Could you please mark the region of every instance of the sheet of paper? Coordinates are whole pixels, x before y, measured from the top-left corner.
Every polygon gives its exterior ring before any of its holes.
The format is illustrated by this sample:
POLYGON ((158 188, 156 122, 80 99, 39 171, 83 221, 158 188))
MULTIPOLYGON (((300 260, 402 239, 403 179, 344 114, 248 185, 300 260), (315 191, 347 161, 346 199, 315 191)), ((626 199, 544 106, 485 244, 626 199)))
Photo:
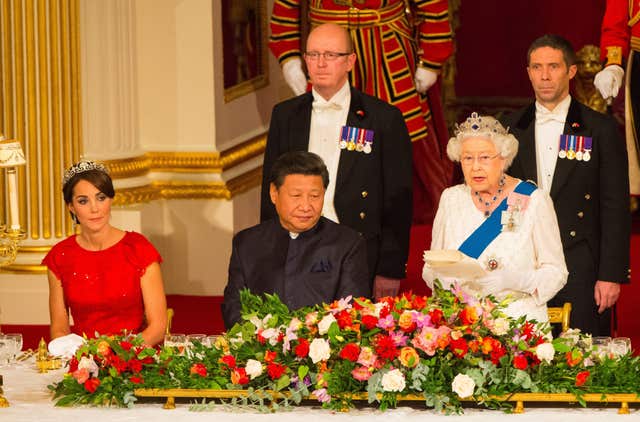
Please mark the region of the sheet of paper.
POLYGON ((487 274, 483 267, 476 259, 472 258, 457 250, 436 250, 432 251, 425 251, 424 256, 425 263, 434 270, 437 276, 444 277, 452 277, 462 281, 471 281, 486 276, 487 274))

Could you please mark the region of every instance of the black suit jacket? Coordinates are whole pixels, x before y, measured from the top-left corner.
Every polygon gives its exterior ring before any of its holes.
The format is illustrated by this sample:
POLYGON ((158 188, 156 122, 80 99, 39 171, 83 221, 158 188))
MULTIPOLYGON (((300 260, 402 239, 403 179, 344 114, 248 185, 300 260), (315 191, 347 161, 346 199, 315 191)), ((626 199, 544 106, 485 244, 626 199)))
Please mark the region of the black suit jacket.
MULTIPOLYGON (((408 253, 412 208, 412 172, 411 143, 403 116, 396 107, 351 88, 351 101, 346 125, 375 131, 371 154, 343 149, 340 154, 334 199, 334 204, 340 223, 352 228, 364 236, 367 243, 367 253, 371 277, 379 275, 395 278, 404 278, 408 253)), ((278 104, 273 109, 264 160, 261 202, 261 221, 276 217, 275 210, 269 196, 269 177, 272 165, 282 153, 308 149, 313 96, 310 92, 278 104)))
POLYGON ((272 219, 238 233, 233 240, 233 246, 229 269, 229 280, 224 292, 222 311, 226 329, 230 328, 240 319, 241 307, 239 293, 241 289, 248 288, 254 294, 276 293, 290 309, 330 302, 351 295, 355 297, 369 297, 371 293, 369 286, 365 244, 363 239, 351 229, 322 217, 313 229, 299 235, 297 239, 291 239, 288 231, 282 227, 278 219, 272 219))
MULTIPOLYGON (((571 325, 596 335, 607 333, 609 322, 607 315, 603 316, 597 315, 593 288, 596 281, 601 280, 626 283, 629 279, 630 222, 626 147, 612 118, 596 112, 572 99, 567 116, 563 133, 582 136, 593 137, 593 147, 589 162, 557 158, 550 194, 553 199, 569 274, 567 284, 549 304, 557 307, 565 301, 573 302, 571 325)), ((508 126, 519 142, 519 151, 509 171, 511 175, 526 180, 537 181, 537 172, 535 134, 535 103, 503 119, 502 124, 508 126)))

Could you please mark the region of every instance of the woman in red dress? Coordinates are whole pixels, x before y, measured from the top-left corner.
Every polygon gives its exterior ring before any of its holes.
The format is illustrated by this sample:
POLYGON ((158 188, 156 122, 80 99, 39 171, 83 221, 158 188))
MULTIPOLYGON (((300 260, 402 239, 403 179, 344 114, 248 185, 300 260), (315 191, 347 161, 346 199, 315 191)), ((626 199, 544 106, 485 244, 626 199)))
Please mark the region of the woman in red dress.
POLYGON ((81 228, 80 233, 69 237, 55 245, 42 261, 48 268, 49 287, 50 329, 52 339, 74 333, 87 336, 120 334, 124 331, 141 334, 146 344, 155 345, 163 339, 167 321, 165 296, 160 268, 161 257, 151 243, 139 233, 124 231, 109 225, 112 200, 115 194, 111 178, 103 165, 88 161, 82 161, 67 169, 63 181, 63 193, 65 202, 73 219, 81 228), (69 310, 73 316, 74 326, 70 327, 69 310))

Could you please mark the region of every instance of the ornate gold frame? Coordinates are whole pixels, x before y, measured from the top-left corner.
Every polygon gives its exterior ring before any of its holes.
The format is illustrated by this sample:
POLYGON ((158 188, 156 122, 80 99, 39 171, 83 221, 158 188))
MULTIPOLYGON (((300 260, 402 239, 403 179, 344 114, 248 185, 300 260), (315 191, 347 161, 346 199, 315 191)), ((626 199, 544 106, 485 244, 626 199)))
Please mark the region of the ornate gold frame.
MULTIPOLYGON (((224 101, 228 102, 268 85, 268 62, 267 35, 268 31, 267 22, 267 13, 266 0, 223 0, 223 7, 231 8, 232 6, 239 7, 244 4, 253 3, 257 12, 256 20, 251 23, 255 25, 255 31, 254 47, 257 51, 257 65, 258 63, 257 75, 252 76, 248 79, 229 86, 224 86, 224 101)), ((223 27, 223 64, 226 58, 238 60, 233 51, 229 51, 233 46, 235 40, 230 40, 230 31, 224 31, 224 24, 223 27)), ((229 22, 230 17, 222 16, 223 21, 229 22)), ((244 69, 248 72, 248 68, 244 69)))
MULTIPOLYGON (((170 409, 175 409, 175 398, 211 398, 228 399, 246 396, 250 393, 246 390, 186 389, 142 389, 134 389, 134 395, 138 397, 146 397, 167 398, 163 408, 170 409)), ((491 396, 490 399, 507 402, 516 402, 513 413, 524 413, 524 402, 563 403, 569 404, 579 402, 578 398, 573 393, 515 393, 507 396, 491 396)), ((629 403, 640 403, 640 397, 635 394, 622 394, 586 393, 581 397, 584 402, 605 404, 612 403, 619 403, 620 407, 618 411, 619 414, 629 414, 629 403)), ((417 394, 409 394, 398 398, 399 401, 424 401, 424 397, 417 394)), ((351 395, 351 399, 361 401, 367 401, 368 397, 367 393, 358 393, 351 395)), ((269 391, 270 396, 276 399, 288 396, 288 393, 269 391)), ((464 402, 475 402, 479 400, 473 397, 460 400, 464 402)), ((314 399, 315 397, 312 393, 309 398, 314 399)))

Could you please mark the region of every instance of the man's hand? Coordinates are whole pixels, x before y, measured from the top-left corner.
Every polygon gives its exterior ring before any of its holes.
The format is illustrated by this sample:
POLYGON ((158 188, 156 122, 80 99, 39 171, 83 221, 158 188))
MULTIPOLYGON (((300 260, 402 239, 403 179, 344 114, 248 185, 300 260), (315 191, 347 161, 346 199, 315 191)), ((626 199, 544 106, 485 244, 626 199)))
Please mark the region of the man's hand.
POLYGON ((301 59, 296 57, 285 62, 282 66, 282 70, 285 81, 292 90, 296 96, 300 95, 306 92, 307 86, 307 78, 303 71, 301 59))
POLYGON ((434 71, 420 67, 416 68, 415 78, 414 76, 416 89, 419 93, 424 94, 436 82, 438 77, 438 73, 434 71))
POLYGON ((594 85, 605 100, 609 102, 618 95, 619 90, 622 85, 624 78, 624 70, 619 65, 611 65, 606 67, 595 75, 594 81, 594 85))
POLYGON ((602 313, 608 308, 612 307, 616 302, 619 296, 620 292, 620 284, 614 282, 604 281, 598 280, 595 285, 594 294, 595 301, 598 306, 598 313, 602 313))
POLYGON ((373 295, 376 301, 383 297, 390 296, 397 296, 399 290, 400 284, 400 279, 389 278, 384 276, 376 275, 374 280, 373 295))

